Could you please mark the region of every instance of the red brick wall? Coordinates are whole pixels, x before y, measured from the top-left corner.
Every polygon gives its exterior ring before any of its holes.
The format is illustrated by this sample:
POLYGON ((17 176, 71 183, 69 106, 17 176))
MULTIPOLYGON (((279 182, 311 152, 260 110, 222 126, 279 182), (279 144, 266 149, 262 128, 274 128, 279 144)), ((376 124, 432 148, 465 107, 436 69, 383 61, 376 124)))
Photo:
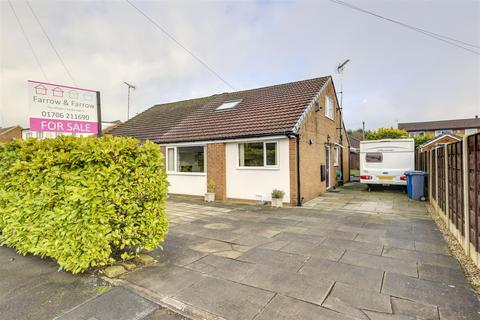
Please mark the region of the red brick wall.
POLYGON ((166 147, 164 146, 160 146, 160 150, 164 157, 164 160, 165 170, 167 170, 166 163, 166 147))
POLYGON ((320 194, 326 191, 326 181, 321 181, 320 176, 320 166, 326 164, 325 144, 328 138, 330 145, 330 179, 332 188, 336 182, 336 169, 340 169, 340 166, 334 167, 334 143, 340 143, 340 131, 338 128, 342 125, 343 130, 343 140, 341 144, 346 148, 342 148, 343 156, 343 173, 344 179, 348 180, 349 172, 349 146, 347 136, 341 120, 341 114, 335 96, 335 88, 330 81, 318 98, 318 102, 321 108, 318 113, 313 107, 299 128, 300 138, 300 193, 304 202, 308 201, 316 197, 320 194), (328 95, 333 99, 335 108, 335 115, 333 120, 325 116, 325 97, 328 95))
POLYGON ((290 188, 290 205, 292 206, 296 206, 297 204, 297 153, 296 140, 295 138, 291 138, 290 140, 289 138, 289 166, 290 188))
POLYGON ((216 200, 226 200, 226 158, 225 143, 210 143, 206 145, 207 161, 207 182, 210 180, 214 181, 216 185, 215 194, 216 200))
POLYGON ((18 126, 8 131, 7 131, 0 135, 0 143, 7 143, 13 140, 22 138, 22 128, 18 126))

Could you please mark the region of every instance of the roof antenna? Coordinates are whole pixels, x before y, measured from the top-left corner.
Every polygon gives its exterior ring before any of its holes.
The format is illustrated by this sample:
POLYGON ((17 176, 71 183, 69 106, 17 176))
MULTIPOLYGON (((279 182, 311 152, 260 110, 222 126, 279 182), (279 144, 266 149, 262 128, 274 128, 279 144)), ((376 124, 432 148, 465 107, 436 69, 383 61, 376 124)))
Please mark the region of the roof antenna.
POLYGON ((340 92, 338 92, 340 95, 340 110, 342 110, 343 106, 343 72, 346 65, 346 64, 350 62, 350 59, 346 59, 344 62, 339 64, 336 69, 338 74, 340 75, 340 92))
MULTIPOLYGON (((350 59, 346 59, 344 62, 339 64, 336 69, 338 74, 340 75, 340 108, 339 106, 340 113, 340 115, 343 109, 343 71, 346 65, 346 64, 350 62, 350 59)), ((343 132, 343 117, 340 122, 340 126, 338 129, 340 130, 339 135, 340 133, 340 142, 344 141, 343 140, 342 134, 343 132)))
POLYGON ((137 87, 133 85, 126 82, 123 83, 126 84, 128 88, 127 106, 127 122, 130 118, 129 117, 130 101, 130 91, 131 89, 135 90, 136 88, 137 87))

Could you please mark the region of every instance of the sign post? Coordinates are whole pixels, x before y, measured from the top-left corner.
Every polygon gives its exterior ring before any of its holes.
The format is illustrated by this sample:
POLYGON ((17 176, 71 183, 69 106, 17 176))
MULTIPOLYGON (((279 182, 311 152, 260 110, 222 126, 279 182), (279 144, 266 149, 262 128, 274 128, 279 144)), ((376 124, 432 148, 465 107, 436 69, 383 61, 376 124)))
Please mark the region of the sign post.
POLYGON ((101 135, 101 124, 100 93, 94 90, 78 88, 29 80, 30 118, 30 131, 36 131, 59 132, 77 134, 90 134, 101 135))

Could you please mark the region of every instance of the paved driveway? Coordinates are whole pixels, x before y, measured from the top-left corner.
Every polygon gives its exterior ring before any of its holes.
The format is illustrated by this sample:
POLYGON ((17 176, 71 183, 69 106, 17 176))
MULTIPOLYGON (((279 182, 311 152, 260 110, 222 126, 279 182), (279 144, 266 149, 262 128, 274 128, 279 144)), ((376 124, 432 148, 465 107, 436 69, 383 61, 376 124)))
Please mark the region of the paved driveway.
POLYGON ((307 204, 305 208, 277 209, 254 207, 207 206, 200 203, 173 202, 169 204, 172 226, 163 250, 153 251, 158 263, 132 272, 123 277, 124 284, 152 300, 166 304, 198 319, 276 319, 369 319, 373 320, 394 319, 480 319, 480 303, 464 278, 459 264, 450 254, 438 229, 427 213, 423 203, 409 202, 403 193, 381 192, 369 192, 350 186, 337 193, 329 193, 307 204))

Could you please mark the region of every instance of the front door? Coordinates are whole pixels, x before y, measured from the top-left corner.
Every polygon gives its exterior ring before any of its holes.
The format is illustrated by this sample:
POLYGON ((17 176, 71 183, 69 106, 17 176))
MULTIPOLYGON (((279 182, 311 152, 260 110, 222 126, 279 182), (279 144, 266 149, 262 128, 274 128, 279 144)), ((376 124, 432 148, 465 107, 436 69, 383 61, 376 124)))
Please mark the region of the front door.
POLYGON ((330 187, 330 146, 328 145, 324 148, 326 148, 326 163, 325 168, 326 168, 325 172, 326 184, 326 188, 329 189, 330 187))

